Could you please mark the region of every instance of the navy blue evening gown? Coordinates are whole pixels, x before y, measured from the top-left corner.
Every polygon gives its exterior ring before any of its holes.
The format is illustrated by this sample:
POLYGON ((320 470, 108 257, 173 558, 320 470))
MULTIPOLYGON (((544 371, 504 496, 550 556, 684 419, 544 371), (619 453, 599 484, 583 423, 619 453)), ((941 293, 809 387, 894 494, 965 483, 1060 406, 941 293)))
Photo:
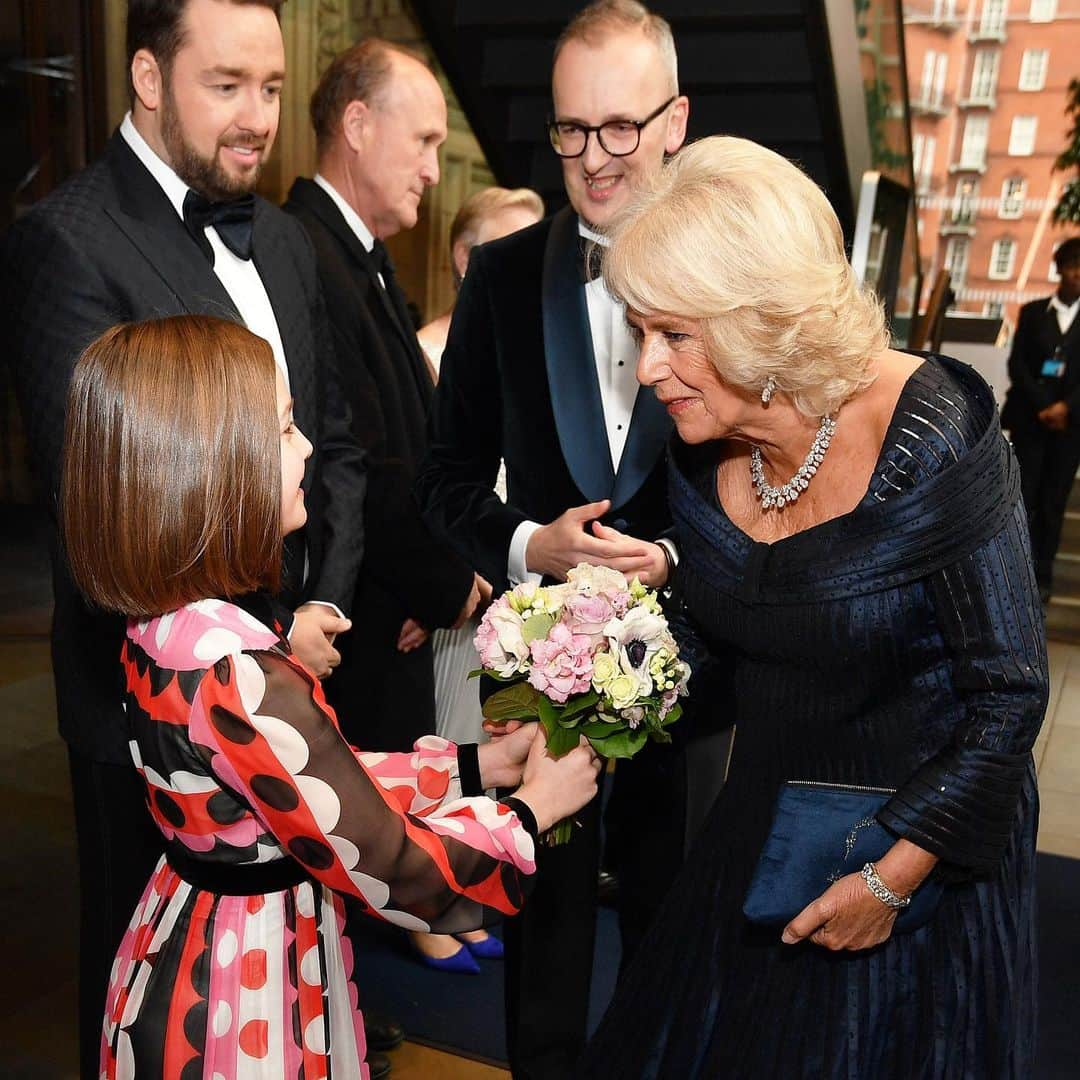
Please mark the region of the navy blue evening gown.
POLYGON ((681 547, 680 582, 692 654, 712 659, 690 691, 709 695, 709 706, 736 726, 728 781, 579 1067, 581 1077, 891 1080, 998 1080, 1031 1076, 1035 1037, 1034 869, 1037 797, 1031 750, 1046 708, 1048 679, 1044 635, 1014 457, 1001 435, 992 395, 978 376, 957 362, 932 356, 912 375, 901 395, 866 497, 848 514, 770 545, 753 541, 728 520, 715 494, 716 446, 672 449, 671 496, 681 547), (815 780, 896 788, 879 817, 885 827, 939 855, 945 896, 931 924, 862 953, 833 953, 811 944, 781 946, 778 929, 755 928, 742 917, 741 906, 769 826, 778 788, 784 780, 815 780))

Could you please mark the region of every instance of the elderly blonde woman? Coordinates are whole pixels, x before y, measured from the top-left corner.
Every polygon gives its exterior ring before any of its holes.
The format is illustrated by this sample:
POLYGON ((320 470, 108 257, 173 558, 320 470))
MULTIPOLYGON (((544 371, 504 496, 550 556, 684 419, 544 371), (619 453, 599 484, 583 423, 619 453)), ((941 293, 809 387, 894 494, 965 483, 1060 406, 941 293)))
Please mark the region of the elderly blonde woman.
POLYGON ((682 152, 622 219, 604 262, 608 286, 625 301, 640 344, 638 378, 665 403, 677 425, 670 474, 688 649, 698 657, 699 693, 709 686, 709 707, 736 725, 729 777, 701 837, 587 1053, 580 1072, 588 1077, 706 1077, 999 1078, 1029 1076, 1034 1045, 1033 868, 1037 798, 1031 751, 1048 699, 1046 653, 1015 462, 1000 431, 991 392, 972 370, 946 357, 909 355, 889 349, 879 304, 856 288, 837 221, 823 194, 793 165, 762 147, 734 138, 709 138, 682 152))

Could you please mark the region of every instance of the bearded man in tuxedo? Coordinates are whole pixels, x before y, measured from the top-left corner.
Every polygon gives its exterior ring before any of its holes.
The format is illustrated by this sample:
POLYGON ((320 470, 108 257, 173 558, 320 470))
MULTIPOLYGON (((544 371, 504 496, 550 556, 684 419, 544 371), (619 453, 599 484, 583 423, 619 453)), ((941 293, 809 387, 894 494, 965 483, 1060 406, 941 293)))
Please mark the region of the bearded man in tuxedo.
MULTIPOLYGON (((129 0, 127 32, 131 109, 101 158, 35 206, 4 237, 2 264, 9 333, 5 335, 35 471, 50 512, 55 508, 68 384, 76 359, 89 343, 115 323, 182 313, 212 314, 239 320, 268 341, 295 400, 295 419, 315 445, 303 482, 309 524, 286 549, 282 611, 294 650, 316 674, 327 676, 339 660, 333 637, 345 631, 362 549, 364 455, 349 429, 310 243, 297 223, 252 192, 277 133, 285 57, 275 0, 129 0)), ((119 664, 123 620, 89 609, 70 580, 55 530, 52 545, 54 597, 52 652, 60 731, 68 745, 78 839, 81 896, 80 1047, 83 1075, 95 1077, 107 979, 116 948, 164 843, 145 810, 143 786, 129 756, 119 664)))
MULTIPOLYGON (((579 562, 605 564, 656 587, 667 585, 678 552, 661 534, 669 528, 664 450, 672 422, 653 394, 636 383, 637 350, 622 309, 584 258, 590 243, 604 244, 603 230, 629 201, 639 178, 654 173, 684 141, 689 103, 678 91, 676 52, 669 24, 633 0, 598 0, 573 18, 556 46, 552 85, 554 112, 548 129, 554 152, 560 156, 569 207, 533 227, 474 249, 453 316, 432 412, 431 447, 416 488, 429 525, 449 538, 498 592, 525 580, 560 580, 579 562), (492 490, 502 459, 506 465, 508 497, 505 505, 492 490)), ((584 1045, 595 929, 600 814, 596 802, 577 816, 581 826, 566 846, 538 849, 538 884, 523 914, 507 923, 507 1048, 515 1078, 564 1078, 584 1045)), ((620 884, 620 919, 625 955, 633 951, 681 860, 685 831, 685 769, 682 748, 650 745, 635 760, 618 764, 607 822, 620 884)))

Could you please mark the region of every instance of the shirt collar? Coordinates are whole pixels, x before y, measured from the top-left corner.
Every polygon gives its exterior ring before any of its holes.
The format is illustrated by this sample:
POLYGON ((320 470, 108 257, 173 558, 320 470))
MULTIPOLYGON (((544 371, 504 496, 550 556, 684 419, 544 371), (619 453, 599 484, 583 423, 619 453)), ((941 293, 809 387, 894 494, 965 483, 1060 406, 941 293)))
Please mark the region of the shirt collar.
POLYGON ((604 247, 608 246, 610 242, 610 237, 598 232, 589 226, 584 220, 579 217, 578 226, 579 235, 604 247))
POLYGON ((314 177, 314 182, 327 193, 339 210, 350 228, 360 241, 366 251, 370 253, 374 247, 375 239, 373 234, 353 208, 325 177, 317 172, 314 177))
POLYGON ((146 141, 135 127, 130 111, 125 116, 120 126, 120 134, 133 152, 150 173, 163 190, 179 217, 183 219, 183 206, 189 187, 146 141))
POLYGON ((1080 296, 1070 305, 1066 305, 1056 293, 1050 298, 1049 303, 1050 308, 1066 314, 1075 313, 1080 305, 1080 296))

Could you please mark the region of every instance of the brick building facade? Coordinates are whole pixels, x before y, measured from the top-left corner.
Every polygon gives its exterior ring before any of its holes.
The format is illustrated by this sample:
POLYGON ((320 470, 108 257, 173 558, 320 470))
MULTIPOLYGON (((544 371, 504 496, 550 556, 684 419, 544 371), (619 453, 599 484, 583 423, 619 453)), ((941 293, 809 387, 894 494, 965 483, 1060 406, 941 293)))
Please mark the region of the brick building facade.
POLYGON ((1080 227, 1055 225, 1051 216, 1067 176, 1052 172, 1053 161, 1065 146, 1069 122, 1065 112, 1069 80, 1080 75, 1080 0, 903 0, 905 35, 912 123, 912 153, 918 200, 924 287, 927 291, 942 266, 951 270, 958 312, 1002 316, 1013 325, 1020 304, 1056 290, 1052 253, 1061 240, 1080 233, 1080 227))

